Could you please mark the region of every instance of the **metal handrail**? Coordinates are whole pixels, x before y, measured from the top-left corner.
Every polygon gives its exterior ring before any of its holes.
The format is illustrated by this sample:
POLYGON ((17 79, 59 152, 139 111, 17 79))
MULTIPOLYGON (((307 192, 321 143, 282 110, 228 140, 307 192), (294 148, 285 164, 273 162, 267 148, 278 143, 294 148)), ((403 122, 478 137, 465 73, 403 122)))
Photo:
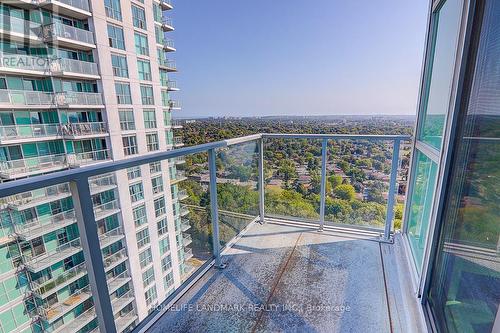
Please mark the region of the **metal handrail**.
POLYGON ((19 125, 6 125, 0 126, 0 141, 8 140, 36 138, 43 137, 55 136, 59 136, 60 130, 60 125, 56 123, 51 123, 47 124, 41 124, 19 125))

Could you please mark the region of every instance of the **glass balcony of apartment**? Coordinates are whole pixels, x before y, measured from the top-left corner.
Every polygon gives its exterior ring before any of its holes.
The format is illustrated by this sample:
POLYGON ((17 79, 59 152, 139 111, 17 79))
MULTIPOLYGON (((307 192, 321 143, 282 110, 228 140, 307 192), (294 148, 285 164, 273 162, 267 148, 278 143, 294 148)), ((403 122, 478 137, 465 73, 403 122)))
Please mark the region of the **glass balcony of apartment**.
POLYGON ((38 0, 38 4, 43 8, 63 15, 80 19, 86 19, 92 16, 89 6, 89 0, 38 0))
POLYGON ((0 52, 0 72, 8 74, 17 73, 27 74, 42 75, 49 73, 50 65, 50 58, 45 58, 21 54, 14 54, 10 53, 0 52))
POLYGON ((16 236, 20 239, 25 241, 29 241, 41 236, 52 232, 59 229, 70 225, 76 223, 76 218, 75 211, 72 209, 66 211, 41 217, 28 220, 26 223, 14 223, 14 231, 16 236))
POLYGON ((54 22, 43 26, 43 36, 44 40, 63 47, 70 47, 82 50, 90 50, 95 49, 95 42, 93 34, 91 31, 86 30, 67 25, 62 23, 58 21, 54 21, 54 22))
POLYGON ((89 183, 91 191, 91 194, 96 194, 111 190, 117 187, 117 185, 116 178, 114 174, 109 174, 101 176, 93 177, 89 179, 89 183))
POLYGON ((89 79, 99 79, 100 77, 97 63, 91 62, 78 60, 66 58, 59 58, 61 59, 50 60, 50 71, 52 75, 57 76, 70 77, 74 78, 89 79))
POLYGON ((183 137, 174 137, 173 143, 175 148, 183 147, 184 145, 182 138, 183 137))
POLYGON ((188 191, 184 189, 177 191, 177 196, 178 200, 182 201, 183 200, 187 199, 189 197, 187 192, 188 191))
POLYGON ((63 92, 59 93, 55 93, 54 100, 57 105, 62 108, 104 108, 103 101, 101 93, 89 92, 63 92))
POLYGON ((60 262, 69 257, 81 251, 82 249, 81 245, 80 238, 77 238, 72 240, 65 243, 59 245, 54 249, 39 255, 28 257, 27 256, 23 257, 23 264, 25 268, 32 272, 38 272, 53 265, 58 262, 60 262))
POLYGON ((30 107, 41 109, 51 108, 54 107, 54 93, 41 91, 20 90, 4 89, 0 89, 0 109, 16 109, 30 107))
POLYGON ((191 224, 189 220, 185 219, 181 219, 181 223, 180 228, 181 232, 186 232, 191 228, 191 224))
POLYGON ((118 200, 114 200, 98 205, 94 207, 94 212, 96 220, 100 220, 117 213, 120 212, 120 208, 118 200))
POLYGON ((134 292, 133 290, 129 290, 123 294, 119 294, 115 293, 110 297, 111 299, 111 304, 113 309, 113 313, 115 317, 121 311, 135 299, 134 292))
POLYGON ((182 244, 184 247, 188 246, 192 243, 192 239, 191 235, 186 233, 182 235, 182 244))
POLYGON ((107 280, 108 290, 110 295, 114 293, 119 289, 125 285, 127 283, 131 281, 131 279, 130 275, 128 271, 125 271, 116 276, 110 277, 107 280))
POLYGON ((171 174, 170 181, 171 185, 177 184, 178 183, 187 179, 185 172, 182 170, 177 170, 177 171, 171 174))
POLYGON ((170 39, 163 36, 162 36, 158 38, 157 42, 162 45, 164 50, 167 52, 175 52, 176 50, 174 43, 174 41, 170 39))
POLYGON ((61 124, 61 132, 64 137, 70 139, 77 139, 87 137, 103 137, 108 135, 108 128, 106 123, 102 122, 82 122, 80 123, 71 123, 61 124))
POLYGON ((25 142, 33 142, 43 140, 54 140, 58 138, 60 134, 60 124, 40 124, 18 125, 4 125, 0 126, 0 144, 11 144, 25 142))
POLYGON ((71 167, 77 167, 94 164, 109 161, 111 160, 111 149, 102 149, 93 151, 77 153, 70 153, 67 155, 68 161, 71 167))
POLYGON ((191 248, 185 248, 184 251, 184 260, 186 261, 192 258, 193 256, 193 252, 191 248))
POLYGON ((31 292, 36 295, 37 298, 43 299, 52 294, 85 276, 87 273, 85 262, 84 262, 62 272, 54 272, 53 275, 44 275, 38 279, 31 282, 31 292))
POLYGON ((123 248, 115 252, 111 252, 108 254, 103 256, 104 267, 106 271, 108 271, 112 269, 122 263, 125 262, 128 258, 127 252, 125 248, 123 248))
POLYGON ((172 0, 160 0, 160 5, 161 5, 163 10, 169 10, 173 9, 172 0))
POLYGON ((46 173, 64 169, 68 167, 67 159, 65 154, 57 154, 55 155, 49 155, 33 157, 15 160, 0 161, 0 177, 6 179, 12 179, 30 176, 35 174, 46 173))
POLYGON ((92 306, 87 309, 67 322, 52 331, 48 332, 52 333, 78 332, 96 318, 96 313, 95 308, 96 307, 92 306))
POLYGON ((71 196, 68 182, 51 186, 41 189, 33 191, 26 192, 7 198, 8 207, 13 210, 20 211, 34 207, 42 204, 47 203, 65 198, 71 196))
POLYGON ((163 58, 158 60, 159 64, 159 67, 166 70, 168 72, 175 72, 177 71, 176 62, 173 60, 171 60, 163 58))
POLYGON ((178 214, 175 215, 177 216, 183 217, 189 214, 190 213, 189 208, 183 205, 180 205, 180 207, 178 211, 178 214))
POLYGON ((173 31, 174 29, 173 22, 171 18, 169 17, 163 16, 162 19, 162 27, 164 31, 173 31))
POLYGON ((181 108, 181 103, 179 101, 173 100, 169 99, 171 100, 168 100, 167 104, 170 110, 180 110, 181 108))
POLYGON ((177 91, 181 90, 177 87, 177 82, 172 80, 162 80, 162 83, 163 87, 166 87, 168 91, 177 91))
POLYGON ((29 39, 32 41, 41 45, 42 41, 40 39, 42 35, 42 27, 40 23, 35 22, 26 20, 16 17, 3 14, 0 14, 0 34, 4 36, 8 36, 11 40, 23 42, 25 39, 29 39))
POLYGON ((67 314, 73 310, 84 302, 90 299, 92 295, 89 284, 84 287, 73 292, 68 296, 62 300, 54 304, 49 304, 44 301, 44 305, 37 307, 38 313, 41 318, 49 324, 51 324, 56 320, 67 314))
POLYGON ((124 331, 125 330, 136 321, 138 317, 135 309, 133 309, 125 314, 121 314, 115 318, 117 332, 120 333, 124 331))
POLYGON ((182 124, 180 120, 172 120, 172 128, 176 129, 180 129, 183 128, 182 124))
POLYGON ((122 240, 125 236, 122 228, 118 226, 118 228, 113 229, 104 233, 99 235, 99 240, 101 248, 102 249, 107 247, 117 242, 122 240))

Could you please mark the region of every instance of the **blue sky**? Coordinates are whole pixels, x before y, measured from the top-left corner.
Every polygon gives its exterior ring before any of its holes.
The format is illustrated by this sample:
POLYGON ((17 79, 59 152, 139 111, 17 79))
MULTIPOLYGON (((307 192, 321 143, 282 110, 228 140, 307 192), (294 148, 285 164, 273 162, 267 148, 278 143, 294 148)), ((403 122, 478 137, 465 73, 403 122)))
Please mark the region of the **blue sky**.
POLYGON ((183 104, 183 110, 178 112, 175 117, 293 115, 365 114, 415 114, 425 35, 428 0, 361 0, 351 1, 329 0, 174 0, 174 10, 168 13, 173 19, 176 30, 168 36, 174 39, 177 51, 169 55, 176 60, 179 72, 171 77, 178 81, 181 91, 173 96, 183 104))

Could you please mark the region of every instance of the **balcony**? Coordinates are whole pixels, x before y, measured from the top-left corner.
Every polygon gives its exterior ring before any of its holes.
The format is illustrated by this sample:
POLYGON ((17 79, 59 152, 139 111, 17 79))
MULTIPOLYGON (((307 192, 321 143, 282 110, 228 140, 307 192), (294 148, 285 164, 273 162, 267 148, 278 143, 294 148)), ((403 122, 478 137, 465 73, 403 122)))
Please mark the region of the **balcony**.
POLYGON ((184 200, 188 198, 188 194, 186 190, 179 190, 177 193, 177 197, 180 201, 184 200))
POLYGON ((25 241, 29 241, 36 238, 62 228, 70 225, 76 222, 76 218, 75 211, 72 209, 54 215, 50 215, 50 217, 38 218, 28 221, 27 223, 21 224, 18 223, 14 224, 14 229, 16 236, 20 239, 25 241))
POLYGON ((8 198, 8 207, 13 210, 20 211, 34 207, 42 204, 47 203, 65 198, 71 196, 69 184, 65 183, 47 187, 36 191, 26 192, 18 195, 12 196, 8 198))
POLYGON ((60 128, 59 124, 32 124, 30 125, 8 125, 0 126, 0 144, 12 144, 24 142, 34 142, 48 140, 54 140, 58 138, 60 133, 60 128))
POLYGON ((174 29, 173 23, 171 18, 163 16, 162 21, 162 27, 164 31, 173 31, 174 29))
POLYGON ((51 278, 50 279, 48 275, 44 275, 40 278, 36 280, 31 282, 31 287, 32 291, 38 298, 43 299, 52 294, 74 282, 86 275, 87 270, 84 262, 63 272, 58 274, 51 278))
POLYGON ((102 149, 104 150, 89 151, 91 152, 74 153, 68 154, 67 158, 70 165, 73 168, 94 164, 103 162, 111 160, 111 151, 108 149, 102 149))
POLYGON ((121 263, 128 259, 127 253, 125 248, 122 248, 122 249, 116 252, 115 252, 103 257, 104 266, 106 271, 109 271, 121 263))
POLYGON ((98 67, 97 63, 64 58, 59 59, 51 62, 51 71, 52 75, 57 76, 69 77, 85 79, 100 79, 98 67))
POLYGON ((162 9, 166 10, 170 10, 173 9, 172 1, 170 0, 160 0, 160 4, 162 8, 162 9))
POLYGON ((175 52, 176 50, 175 46, 174 45, 174 41, 165 37, 161 38, 160 39, 160 43, 158 44, 162 44, 163 48, 166 52, 175 52))
POLYGON ((57 21, 50 24, 43 26, 43 37, 45 41, 65 47, 70 47, 82 50, 91 50, 96 48, 95 44, 94 37, 92 32, 87 30, 81 29, 61 23, 57 21))
POLYGON ((30 107, 38 109, 46 109, 54 107, 54 94, 51 92, 34 91, 24 90, 0 90, 0 109, 23 109, 27 107, 30 107))
POLYGON ((98 205, 94 207, 94 213, 96 220, 97 221, 120 212, 119 204, 118 200, 112 200, 112 201, 102 204, 98 205))
POLYGON ((75 291, 65 299, 55 304, 51 305, 46 304, 46 306, 38 307, 38 312, 41 317, 42 318, 49 323, 53 323, 56 319, 60 318, 74 309, 85 301, 91 298, 92 295, 89 284, 87 286, 81 289, 75 291))
POLYGON ((111 304, 113 309, 113 313, 115 316, 124 308, 129 304, 135 299, 133 290, 128 290, 125 294, 118 296, 117 297, 116 293, 111 296, 111 304))
POLYGON ((81 246, 80 237, 60 245, 54 250, 42 254, 34 257, 25 257, 24 265, 29 271, 34 272, 38 272, 55 264, 81 251, 82 250, 81 246))
POLYGON ((85 108, 104 108, 103 101, 101 93, 75 92, 64 92, 55 94, 55 101, 57 105, 61 108, 74 108, 78 109, 85 108))
POLYGON ((3 36, 8 37, 12 40, 21 42, 28 39, 32 42, 37 44, 42 45, 42 41, 40 39, 42 35, 42 26, 38 23, 18 18, 17 17, 0 14, 0 35, 3 36))
POLYGON ((12 179, 24 177, 36 174, 47 173, 67 168, 68 166, 66 156, 65 154, 60 154, 56 155, 52 155, 40 156, 16 160, 4 161, 0 161, 0 177, 6 179, 12 179))
POLYGON ((183 126, 181 122, 182 121, 176 120, 172 120, 172 128, 176 129, 180 129, 184 127, 183 126))
POLYGON ((96 318, 95 308, 93 306, 91 307, 75 317, 71 319, 66 323, 54 330, 53 333, 77 332, 78 332, 86 325, 96 318))
POLYGON ((89 179, 89 183, 92 195, 100 193, 111 190, 117 187, 116 178, 114 174, 107 174, 109 175, 105 175, 89 179))
MULTIPOLYGON (((89 178, 157 161, 164 161, 181 156, 208 152, 208 163, 202 165, 209 168, 209 184, 200 179, 201 189, 207 191, 195 195, 211 200, 207 208, 192 204, 176 206, 176 217, 184 216, 193 211, 192 217, 206 215, 213 217, 205 229, 213 231, 213 237, 198 238, 195 232, 180 234, 177 239, 181 246, 192 245, 183 249, 182 284, 164 304, 174 304, 179 311, 156 312, 158 321, 147 331, 153 333, 165 331, 226 331, 243 330, 268 331, 292 330, 297 331, 327 331, 334 327, 340 330, 373 332, 408 331, 409 327, 419 332, 425 328, 420 314, 418 300, 407 285, 411 278, 408 268, 409 263, 399 233, 394 231, 392 214, 396 197, 396 184, 400 159, 399 144, 411 137, 399 135, 393 136, 258 134, 247 137, 210 143, 136 158, 52 175, 32 178, 26 181, 1 184, 0 189, 6 196, 35 189, 48 182, 73 181, 78 182, 77 194, 88 193, 91 187, 79 192, 89 178), (262 150, 256 151, 256 147, 271 139, 288 140, 316 140, 323 143, 322 170, 326 170, 327 140, 375 140, 388 141, 393 151, 385 221, 381 224, 368 225, 347 220, 341 223, 327 222, 324 206, 318 205, 318 215, 311 219, 277 216, 273 212, 272 202, 265 195, 264 179, 265 155, 262 150), (218 187, 226 184, 252 188, 251 198, 257 200, 251 213, 234 212, 223 209, 217 195, 218 187), (239 163, 247 154, 257 158, 247 165, 256 166, 252 173, 258 177, 257 185, 247 181, 224 182, 227 173, 217 158, 228 154, 234 149, 239 163), (223 304, 247 306, 243 311, 208 311, 212 307, 223 304), (193 312, 181 310, 187 303, 205 310, 193 312), (223 263, 229 264, 225 270, 211 269, 212 266, 224 267, 223 263), (248 143, 252 149, 240 147, 248 143)), ((88 213, 93 209, 97 220, 108 210, 92 206, 91 200, 82 200, 80 208, 85 223, 95 223, 88 213)), ((108 284, 110 295, 130 281, 129 272, 99 282, 108 284)), ((118 252, 103 257, 106 272, 127 254, 118 252)), ((291 215, 291 205, 285 200, 279 203, 291 215)), ((326 200, 324 191, 318 195, 318 200, 326 200)), ((181 233, 187 230, 183 220, 180 225, 181 233)), ((326 181, 327 174, 322 171, 321 180, 326 181)), ((111 210, 120 208, 111 201, 111 210)), ((127 322, 137 320, 134 314, 127 322)), ((193 221, 192 230, 199 227, 193 221)), ((102 251, 90 247, 87 251, 102 251)), ((115 298, 108 301, 117 305, 115 298)), ((124 325, 117 321, 119 329, 124 325)))
POLYGON ((85 123, 70 123, 61 125, 61 131, 63 136, 68 139, 78 139, 88 137, 103 137, 107 136, 108 132, 106 123, 102 122, 87 122, 85 123))
POLYGON ((39 5, 45 9, 55 12, 59 13, 59 14, 80 19, 86 19, 92 16, 89 6, 89 0, 38 0, 39 5))
POLYGON ((177 110, 181 110, 181 103, 179 101, 173 100, 169 100, 168 102, 168 106, 170 111, 177 110))
POLYGON ((113 229, 103 234, 99 235, 99 240, 101 248, 102 249, 103 249, 121 240, 125 237, 123 231, 121 227, 120 227, 113 229))
POLYGON ((191 225, 189 221, 190 220, 182 219, 181 226, 181 232, 187 232, 191 227, 191 225))
POLYGON ((168 72, 175 72, 177 71, 176 62, 173 60, 163 59, 159 59, 159 67, 166 70, 168 72))
POLYGON ((131 310, 131 311, 123 315, 121 315, 115 319, 116 323, 116 328, 118 333, 122 332, 128 327, 136 321, 138 317, 135 311, 136 310, 131 310))
POLYGON ((163 83, 163 86, 167 88, 168 91, 177 91, 181 90, 177 87, 177 85, 176 81, 168 80, 167 81, 163 83))
POLYGON ((179 147, 183 147, 184 145, 182 138, 183 137, 174 137, 173 142, 174 147, 179 148, 179 147))
POLYGON ((185 172, 181 170, 177 170, 175 173, 171 174, 170 181, 171 185, 177 184, 178 183, 187 179, 185 172))

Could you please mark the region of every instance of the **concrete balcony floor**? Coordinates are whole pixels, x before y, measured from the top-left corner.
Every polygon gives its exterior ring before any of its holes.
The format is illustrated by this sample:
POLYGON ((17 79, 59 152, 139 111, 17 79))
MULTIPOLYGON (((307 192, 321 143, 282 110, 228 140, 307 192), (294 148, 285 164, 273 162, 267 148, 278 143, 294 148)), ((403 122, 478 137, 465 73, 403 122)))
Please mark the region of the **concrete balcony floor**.
POLYGON ((232 247, 224 252, 223 261, 229 265, 223 270, 212 268, 193 285, 147 332, 152 333, 175 332, 379 332, 426 332, 425 324, 411 281, 400 236, 396 233, 394 245, 376 241, 379 235, 331 227, 320 233, 315 226, 291 221, 268 220, 265 225, 254 224, 232 247))

